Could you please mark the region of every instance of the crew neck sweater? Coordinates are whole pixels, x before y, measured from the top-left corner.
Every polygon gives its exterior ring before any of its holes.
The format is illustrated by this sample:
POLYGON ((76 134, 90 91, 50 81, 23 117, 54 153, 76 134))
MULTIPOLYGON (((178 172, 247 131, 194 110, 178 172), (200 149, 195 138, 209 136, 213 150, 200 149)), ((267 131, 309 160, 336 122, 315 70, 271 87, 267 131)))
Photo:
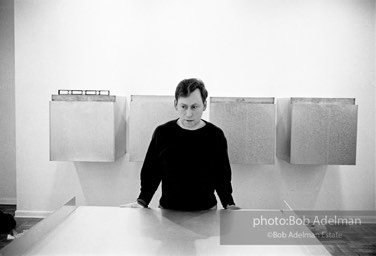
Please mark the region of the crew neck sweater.
POLYGON ((231 174, 231 167, 229 161, 227 150, 227 142, 223 132, 220 128, 211 123, 204 120, 205 126, 195 130, 188 130, 181 127, 177 124, 177 120, 172 120, 157 127, 154 132, 141 171, 141 191, 139 197, 147 207, 160 183, 162 182, 162 195, 159 202, 162 208, 191 211, 194 210, 204 210, 209 209, 216 205, 217 201, 214 192, 216 192, 224 208, 235 203, 232 197, 231 174))

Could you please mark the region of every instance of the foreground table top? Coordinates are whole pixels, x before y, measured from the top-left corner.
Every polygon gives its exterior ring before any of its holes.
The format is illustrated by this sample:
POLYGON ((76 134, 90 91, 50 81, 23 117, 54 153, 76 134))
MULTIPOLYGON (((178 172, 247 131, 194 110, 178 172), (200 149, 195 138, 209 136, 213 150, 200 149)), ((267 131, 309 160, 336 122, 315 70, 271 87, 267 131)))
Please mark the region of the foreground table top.
POLYGON ((1 251, 0 255, 330 255, 323 245, 296 245, 220 245, 220 210, 213 210, 197 212, 183 212, 159 209, 150 209, 107 207, 82 206, 67 209, 56 218, 60 218, 59 222, 46 219, 42 221, 40 226, 36 225, 34 230, 29 231, 1 251))

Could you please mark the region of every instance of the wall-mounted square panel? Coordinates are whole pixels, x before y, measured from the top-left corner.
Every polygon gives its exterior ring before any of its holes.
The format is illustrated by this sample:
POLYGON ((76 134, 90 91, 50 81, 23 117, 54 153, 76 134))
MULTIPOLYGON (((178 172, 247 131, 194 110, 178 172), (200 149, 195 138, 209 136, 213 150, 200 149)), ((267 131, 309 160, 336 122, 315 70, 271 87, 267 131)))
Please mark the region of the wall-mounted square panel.
POLYGON ((294 164, 315 164, 338 165, 356 165, 356 160, 357 122, 357 115, 358 107, 355 103, 355 99, 327 98, 291 98, 291 155, 290 162, 294 164))
POLYGON ((228 144, 230 162, 238 164, 274 164, 275 148, 275 109, 274 98, 246 98, 224 97, 210 97, 210 121, 219 127, 224 131, 228 144))
POLYGON ((169 121, 178 118, 176 110, 174 106, 174 96, 165 96, 131 95, 130 112, 130 139, 129 137, 130 145, 130 161, 144 161, 144 159, 154 131, 156 127, 169 121))
POLYGON ((50 161, 79 161, 102 162, 112 162, 125 154, 125 139, 126 135, 125 130, 125 98, 113 96, 97 96, 75 95, 53 95, 50 104, 50 161))

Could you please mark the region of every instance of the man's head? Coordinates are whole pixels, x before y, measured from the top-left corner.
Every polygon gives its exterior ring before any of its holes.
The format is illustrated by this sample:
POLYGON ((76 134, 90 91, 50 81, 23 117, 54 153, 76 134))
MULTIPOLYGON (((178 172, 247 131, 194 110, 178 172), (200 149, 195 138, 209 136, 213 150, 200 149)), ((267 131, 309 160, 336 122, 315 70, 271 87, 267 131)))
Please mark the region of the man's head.
POLYGON ((206 100, 208 93, 203 82, 198 79, 193 78, 191 79, 185 79, 180 82, 177 87, 175 93, 175 99, 174 103, 175 107, 178 112, 180 117, 180 121, 183 126, 188 129, 193 129, 199 125, 203 112, 206 108, 206 100))
POLYGON ((190 78, 192 79, 185 79, 180 82, 177 87, 175 93, 175 99, 176 103, 178 101, 180 97, 189 97, 191 93, 197 89, 199 89, 201 95, 202 101, 202 103, 205 103, 208 95, 208 93, 203 82, 203 81, 200 80, 195 78, 190 78))

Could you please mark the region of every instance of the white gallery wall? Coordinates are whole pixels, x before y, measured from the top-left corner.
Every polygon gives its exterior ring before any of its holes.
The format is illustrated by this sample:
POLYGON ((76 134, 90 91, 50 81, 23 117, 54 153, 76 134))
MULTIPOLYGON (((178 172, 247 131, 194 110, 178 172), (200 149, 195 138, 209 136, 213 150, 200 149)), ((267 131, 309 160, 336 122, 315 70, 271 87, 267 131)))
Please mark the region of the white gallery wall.
MULTIPOLYGON (((375 64, 374 69, 375 67, 374 74, 374 97, 376 100, 376 50, 374 52, 374 62, 375 64)), ((375 16, 375 21, 374 28, 375 26, 374 39, 374 49, 376 49, 376 15, 375 16)), ((374 196, 375 204, 375 209, 376 207, 376 188, 375 186, 374 196)), ((376 126, 376 106, 375 108, 374 114, 375 116, 375 128, 376 126)), ((375 154, 375 158, 374 156, 375 162, 375 169, 376 167, 376 151, 375 154)), ((375 185, 376 187, 376 174, 374 174, 375 185)), ((376 1, 374 2, 375 8, 376 11, 376 1)), ((376 135, 375 137, 375 146, 376 144, 376 135)))
POLYGON ((15 119, 15 64, 14 60, 15 56, 14 43, 14 0, 1 0, 0 3, 0 132, 0 204, 16 204, 16 164, 15 119))
MULTIPOLYGON (((79 205, 108 205, 115 206, 135 200, 139 192, 139 174, 142 163, 128 162, 128 155, 113 163, 49 162, 49 101, 58 89, 106 89, 115 95, 126 96, 128 103, 127 113, 128 119, 130 95, 172 95, 178 82, 184 78, 197 77, 203 79, 209 91, 209 96, 254 97, 354 97, 359 106, 358 121, 357 164, 353 166, 315 166, 291 165, 277 158, 275 165, 232 165, 234 196, 237 205, 246 208, 280 208, 284 199, 295 209, 371 210, 375 209, 375 71, 375 5, 373 0, 259 0, 255 1, 239 0, 178 1, 174 0, 149 1, 127 0, 15 0, 15 71, 17 174, 17 216, 44 216, 75 195, 79 205)), ((151 203, 152 207, 158 206, 159 191, 151 203)), ((203 118, 208 119, 208 109, 203 118)))

